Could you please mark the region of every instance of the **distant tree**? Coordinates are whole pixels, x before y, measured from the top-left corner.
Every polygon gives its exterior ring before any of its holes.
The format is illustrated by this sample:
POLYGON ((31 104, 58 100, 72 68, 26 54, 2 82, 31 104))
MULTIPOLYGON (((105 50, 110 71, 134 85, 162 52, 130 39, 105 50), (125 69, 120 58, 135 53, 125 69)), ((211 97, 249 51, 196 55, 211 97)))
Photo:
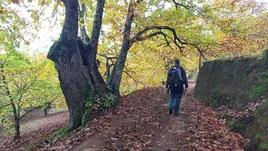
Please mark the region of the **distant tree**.
POLYGON ((9 129, 13 125, 16 133, 14 138, 16 139, 20 137, 20 122, 27 114, 36 109, 40 109, 44 107, 62 94, 61 93, 58 83, 54 83, 53 78, 56 79, 56 77, 53 71, 46 70, 46 68, 52 68, 51 63, 46 61, 36 62, 31 62, 27 56, 17 52, 13 51, 14 52, 8 52, 0 57, 0 100, 1 98, 0 107, 0 124, 9 129), (13 120, 9 118, 12 116, 13 120))

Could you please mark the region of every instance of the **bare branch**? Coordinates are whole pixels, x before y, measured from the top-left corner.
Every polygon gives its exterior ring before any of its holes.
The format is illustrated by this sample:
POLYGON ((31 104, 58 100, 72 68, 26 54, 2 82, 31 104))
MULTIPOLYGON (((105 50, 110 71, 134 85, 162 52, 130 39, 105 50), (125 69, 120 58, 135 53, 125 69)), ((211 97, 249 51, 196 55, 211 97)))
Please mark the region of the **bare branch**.
POLYGON ((11 76, 12 83, 18 88, 19 88, 19 85, 18 85, 16 80, 15 80, 13 76, 11 76))
POLYGON ((172 0, 175 5, 176 9, 178 9, 178 7, 183 7, 188 10, 192 7, 185 5, 181 3, 179 3, 175 0, 172 0))
POLYGON ((135 78, 126 71, 122 71, 125 73, 131 78, 132 78, 135 83, 136 86, 136 88, 138 83, 135 78))
POLYGON ((39 108, 41 108, 41 106, 37 106, 39 107, 35 107, 31 109, 26 112, 19 118, 20 120, 28 114, 33 111, 39 108))
POLYGON ((47 102, 43 105, 38 106, 31 109, 24 113, 19 119, 20 120, 28 114, 33 111, 37 109, 41 108, 47 104, 53 103, 56 99, 58 96, 56 96, 55 99, 49 102, 47 102))
POLYGON ((173 42, 179 49, 182 54, 183 52, 184 46, 182 45, 190 45, 194 47, 195 47, 202 57, 206 59, 204 55, 202 50, 195 44, 186 42, 181 39, 177 34, 175 29, 168 26, 151 26, 147 27, 137 33, 134 38, 131 39, 132 44, 133 43, 137 41, 142 41, 155 36, 159 35, 163 35, 165 39, 167 46, 169 46, 173 51, 173 49, 170 45, 171 42, 173 42), (173 38, 167 35, 164 31, 168 31, 172 33, 173 37, 173 38), (157 31, 146 36, 142 36, 145 34, 150 31, 155 31, 156 29, 157 31), (168 37, 171 41, 169 43, 168 39, 168 37))
POLYGON ((0 110, 3 108, 8 106, 12 104, 10 103, 0 106, 0 110))
POLYGON ((137 37, 137 38, 132 40, 131 42, 134 43, 136 41, 142 41, 150 38, 160 34, 162 35, 166 35, 161 31, 159 31, 154 33, 153 33, 143 37, 137 37))
POLYGON ((104 54, 98 53, 97 52, 98 55, 106 58, 107 59, 118 59, 118 57, 116 56, 108 56, 104 54))
POLYGON ((106 75, 107 80, 105 81, 108 81, 110 77, 111 73, 111 67, 115 65, 114 63, 109 64, 109 60, 111 60, 111 63, 113 59, 118 59, 118 57, 116 56, 108 56, 105 54, 97 53, 98 55, 104 57, 106 60, 106 70, 103 76, 103 79, 106 75))
POLYGON ((205 59, 207 59, 204 55, 200 48, 196 45, 194 44, 190 44, 192 45, 197 49, 201 56, 205 59))

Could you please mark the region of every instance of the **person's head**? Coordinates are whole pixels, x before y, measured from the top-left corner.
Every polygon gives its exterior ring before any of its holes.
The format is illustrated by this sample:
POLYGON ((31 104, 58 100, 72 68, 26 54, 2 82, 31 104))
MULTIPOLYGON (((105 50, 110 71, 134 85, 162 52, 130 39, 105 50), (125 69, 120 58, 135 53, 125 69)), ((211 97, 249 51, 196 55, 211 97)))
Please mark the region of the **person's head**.
POLYGON ((180 60, 179 59, 175 59, 174 62, 175 67, 176 66, 180 66, 180 60))

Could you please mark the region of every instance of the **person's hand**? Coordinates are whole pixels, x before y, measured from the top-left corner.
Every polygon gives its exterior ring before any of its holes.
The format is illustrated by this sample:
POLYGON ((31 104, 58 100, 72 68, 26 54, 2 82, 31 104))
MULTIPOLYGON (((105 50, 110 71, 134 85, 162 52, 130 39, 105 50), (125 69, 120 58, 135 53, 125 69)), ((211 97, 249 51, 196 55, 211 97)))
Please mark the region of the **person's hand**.
POLYGON ((184 91, 185 94, 188 90, 188 88, 185 88, 184 91))

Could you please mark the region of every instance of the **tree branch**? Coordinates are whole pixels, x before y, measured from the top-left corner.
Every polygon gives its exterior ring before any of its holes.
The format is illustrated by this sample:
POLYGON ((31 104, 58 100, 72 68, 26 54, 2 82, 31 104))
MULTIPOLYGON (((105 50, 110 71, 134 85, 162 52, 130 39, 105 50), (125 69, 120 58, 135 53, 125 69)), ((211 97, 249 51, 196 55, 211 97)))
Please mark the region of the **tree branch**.
POLYGON ((122 71, 125 73, 131 78, 132 78, 135 83, 135 84, 137 88, 137 84, 138 84, 135 78, 126 71, 122 71))
POLYGON ((90 41, 91 42, 89 37, 88 36, 86 31, 84 18, 86 17, 84 17, 85 11, 85 5, 83 2, 81 5, 81 9, 79 6, 78 12, 80 20, 80 31, 83 42, 84 43, 87 45, 89 45, 90 41))
POLYGON ((61 41, 76 41, 76 39, 78 32, 78 0, 71 0, 65 1, 67 0, 62 0, 66 8, 65 11, 65 17, 64 24, 61 35, 60 40, 61 41))
POLYGON ((118 57, 116 56, 108 56, 104 54, 98 53, 97 52, 98 55, 106 58, 107 59, 118 59, 118 57))
POLYGON ((11 103, 10 103, 0 106, 0 110, 5 107, 11 105, 11 103))
POLYGON ((172 0, 175 5, 176 9, 178 9, 178 7, 183 7, 188 10, 192 7, 185 5, 181 3, 179 3, 175 0, 172 0))
POLYGON ((134 43, 136 41, 142 41, 150 38, 156 36, 160 34, 162 35, 166 35, 161 31, 160 31, 153 33, 143 37, 138 37, 135 39, 131 40, 131 43, 134 43))
POLYGON ((168 26, 148 26, 150 27, 146 27, 142 30, 137 33, 134 38, 131 39, 131 42, 133 42, 145 40, 152 37, 159 35, 163 35, 168 46, 172 49, 172 47, 170 45, 171 41, 170 43, 167 38, 168 38, 179 48, 181 53, 183 52, 184 46, 182 45, 190 45, 194 47, 195 47, 202 57, 206 59, 204 55, 202 50, 195 44, 186 42, 181 39, 177 34, 175 29, 168 26), (170 31, 172 33, 173 37, 173 38, 167 35, 164 31, 170 31), (154 31, 157 30, 157 32, 152 33, 146 36, 142 36, 145 34, 150 31, 154 31))
POLYGON ((22 115, 19 119, 20 120, 28 114, 33 111, 37 109, 43 107, 41 106, 37 106, 39 107, 35 107, 29 110, 22 115))
POLYGON ((55 99, 49 102, 47 102, 43 105, 38 106, 31 109, 24 113, 19 119, 20 120, 28 114, 33 111, 37 109, 41 108, 47 104, 49 103, 53 103, 56 99, 58 97, 58 95, 55 99))
POLYGON ((97 51, 98 44, 100 33, 102 22, 103 12, 105 1, 106 0, 98 0, 97 3, 96 11, 95 13, 93 26, 91 38, 92 44, 92 51, 93 51, 95 55, 94 56, 96 55, 97 51))
POLYGON ((97 52, 98 55, 104 57, 106 60, 106 70, 103 76, 103 79, 106 75, 107 80, 106 78, 106 82, 108 82, 111 74, 111 67, 115 65, 114 63, 110 64, 109 65, 109 60, 113 61, 111 60, 115 59, 119 59, 118 58, 117 56, 108 56, 104 54, 98 53, 97 52))

